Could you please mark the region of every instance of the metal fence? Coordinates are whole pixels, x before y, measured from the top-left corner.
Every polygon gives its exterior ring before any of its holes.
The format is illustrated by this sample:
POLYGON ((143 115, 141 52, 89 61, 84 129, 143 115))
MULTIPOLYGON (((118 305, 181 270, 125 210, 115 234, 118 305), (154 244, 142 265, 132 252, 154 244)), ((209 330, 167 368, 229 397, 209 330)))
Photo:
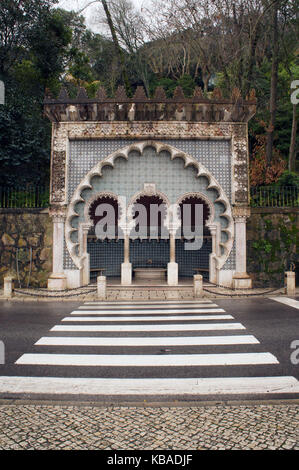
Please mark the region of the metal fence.
POLYGON ((252 187, 250 191, 250 203, 251 207, 299 207, 299 191, 298 187, 284 186, 261 186, 259 187, 252 187))
MULTIPOLYGON (((29 186, 18 188, 0 187, 0 208, 45 208, 49 206, 49 186, 29 186)), ((250 203, 251 207, 299 207, 299 191, 298 187, 284 186, 261 186, 259 187, 252 187, 250 191, 250 203)))
POLYGON ((8 187, 0 187, 0 208, 45 208, 49 206, 49 187, 41 186, 29 186, 25 187, 16 187, 12 188, 8 187))

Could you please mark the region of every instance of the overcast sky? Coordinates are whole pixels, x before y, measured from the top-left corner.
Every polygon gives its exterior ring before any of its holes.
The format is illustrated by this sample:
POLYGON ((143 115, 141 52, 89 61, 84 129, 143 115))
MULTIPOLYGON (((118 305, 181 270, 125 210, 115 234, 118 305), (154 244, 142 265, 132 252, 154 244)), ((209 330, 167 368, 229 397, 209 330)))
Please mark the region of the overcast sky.
MULTIPOLYGON (((72 10, 77 11, 81 10, 84 6, 89 4, 88 3, 92 0, 60 0, 58 6, 67 10, 72 10)), ((93 20, 94 16, 93 12, 95 11, 96 5, 92 5, 81 13, 84 15, 86 19, 86 23, 89 28, 95 31, 95 28, 93 24, 93 20)), ((140 9, 147 4, 149 0, 132 0, 132 1, 138 9, 140 9)))

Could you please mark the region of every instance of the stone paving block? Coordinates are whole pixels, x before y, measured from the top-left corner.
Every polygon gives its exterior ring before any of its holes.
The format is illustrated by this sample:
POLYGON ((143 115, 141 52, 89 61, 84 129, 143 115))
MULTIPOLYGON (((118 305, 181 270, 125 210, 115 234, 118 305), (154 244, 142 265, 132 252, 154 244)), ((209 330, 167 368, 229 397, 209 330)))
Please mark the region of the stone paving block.
POLYGON ((299 404, 259 405, 216 405, 173 407, 97 407, 85 405, 59 405, 55 406, 35 404, 23 405, 0 405, 0 449, 106 449, 146 450, 165 449, 189 450, 204 449, 270 449, 299 450, 299 404))

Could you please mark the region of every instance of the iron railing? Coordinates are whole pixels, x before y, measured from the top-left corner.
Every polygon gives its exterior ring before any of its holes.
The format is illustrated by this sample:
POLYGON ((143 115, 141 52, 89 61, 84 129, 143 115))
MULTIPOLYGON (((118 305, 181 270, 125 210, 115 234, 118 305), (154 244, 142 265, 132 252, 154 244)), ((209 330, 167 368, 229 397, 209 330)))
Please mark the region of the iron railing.
POLYGON ((286 186, 262 186, 258 187, 252 187, 250 191, 250 203, 251 207, 281 207, 279 208, 288 207, 299 207, 299 191, 298 187, 286 186))
POLYGON ((29 186, 25 187, 16 187, 12 188, 8 187, 0 187, 0 208, 45 208, 49 206, 49 187, 41 186, 29 186))
MULTIPOLYGON (((13 188, 0 186, 0 208, 45 208, 49 206, 49 186, 38 186, 16 187, 13 188)), ((250 190, 250 203, 251 207, 299 207, 299 191, 298 187, 284 186, 261 186, 259 187, 252 187, 250 190)))

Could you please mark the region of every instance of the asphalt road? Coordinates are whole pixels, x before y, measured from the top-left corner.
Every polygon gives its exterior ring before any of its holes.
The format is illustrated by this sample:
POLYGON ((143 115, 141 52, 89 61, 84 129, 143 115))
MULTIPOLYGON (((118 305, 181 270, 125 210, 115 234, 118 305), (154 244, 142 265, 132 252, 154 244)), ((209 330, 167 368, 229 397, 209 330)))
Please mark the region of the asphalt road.
MULTIPOLYGON (((165 348, 158 346, 114 346, 38 346, 34 344, 41 338, 54 336, 50 330, 83 304, 79 302, 18 302, 0 301, 0 340, 5 344, 5 364, 0 366, 0 377, 48 377, 137 379, 157 378, 188 379, 192 378, 267 377, 292 376, 299 380, 299 364, 292 364, 291 355, 294 351, 290 345, 295 341, 299 341, 299 310, 266 298, 212 300, 217 306, 224 309, 226 314, 232 315, 234 322, 239 322, 245 327, 247 335, 253 335, 260 343, 250 345, 242 344, 217 346, 217 354, 234 353, 271 353, 279 363, 271 364, 222 365, 196 366, 163 366, 158 365, 142 367, 112 365, 91 367, 81 366, 22 364, 15 364, 18 359, 25 354, 41 353, 45 354, 96 355, 107 355, 111 356, 132 355, 136 356, 157 355, 157 362, 162 355, 197 355, 204 354, 211 355, 215 353, 215 346, 169 346, 165 348)), ((260 395, 212 395, 194 396, 158 395, 149 397, 145 394, 132 396, 124 394, 119 396, 89 395, 72 394, 72 400, 99 401, 116 403, 144 401, 142 400, 171 402, 178 399, 182 401, 213 400, 220 401, 240 399, 244 400, 273 399, 299 399, 298 393, 285 395, 280 393, 260 395)), ((33 394, 25 394, 20 390, 14 394, 2 393, 0 398, 69 400, 69 395, 33 394)), ((95 332, 92 337, 148 337, 148 332, 106 332, 95 332)), ((223 331, 188 331, 188 336, 223 336, 223 331)), ((173 335, 165 330, 150 336, 167 337, 173 335)), ((175 332, 175 337, 186 336, 186 332, 175 332)), ((66 337, 64 332, 55 332, 56 337, 66 337)), ((80 337, 91 337, 89 332, 81 332, 80 337)), ((78 336, 77 332, 68 332, 67 337, 78 336)), ((241 331, 230 331, 229 335, 238 335, 241 331)), ((180 320, 178 324, 189 323, 180 320)), ((129 321, 123 325, 131 325, 129 321)))

